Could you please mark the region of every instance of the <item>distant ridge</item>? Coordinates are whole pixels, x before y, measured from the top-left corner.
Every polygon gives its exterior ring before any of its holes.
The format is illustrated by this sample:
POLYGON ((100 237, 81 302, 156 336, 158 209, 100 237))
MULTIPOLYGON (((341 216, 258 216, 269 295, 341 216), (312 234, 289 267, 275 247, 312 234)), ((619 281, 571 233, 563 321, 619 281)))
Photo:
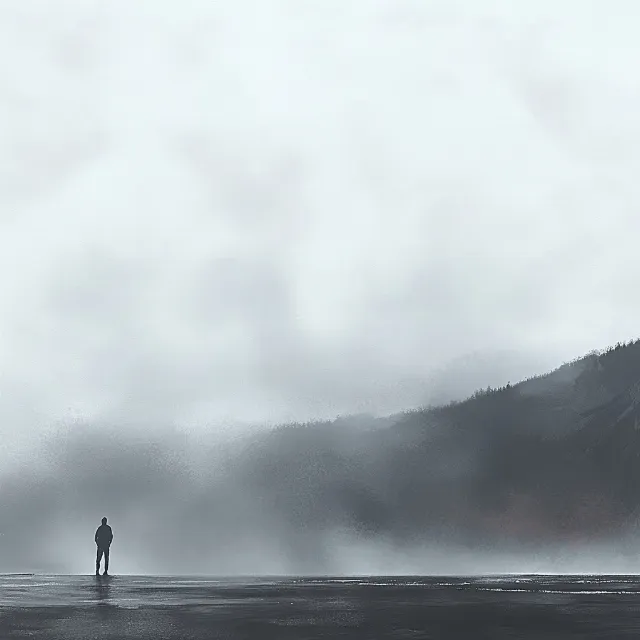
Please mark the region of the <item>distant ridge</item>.
POLYGON ((588 354, 548 373, 498 388, 479 390, 467 399, 405 412, 388 419, 370 419, 373 429, 352 428, 348 419, 287 426, 259 436, 246 451, 235 478, 267 504, 293 529, 303 527, 318 531, 340 528, 402 541, 433 539, 485 545, 525 545, 564 541, 593 541, 631 532, 640 503, 640 339, 588 354))
POLYGON ((589 354, 548 373, 495 389, 485 388, 458 402, 415 409, 382 418, 360 415, 247 432, 228 450, 217 450, 204 439, 194 472, 191 444, 180 435, 149 430, 143 439, 126 431, 79 429, 49 441, 45 466, 34 465, 4 482, 0 517, 3 524, 0 564, 13 572, 49 569, 44 575, 92 567, 92 514, 98 497, 118 526, 119 544, 113 568, 171 575, 331 575, 369 571, 377 574, 450 571, 471 574, 483 567, 588 567, 612 569, 596 561, 602 551, 616 554, 616 567, 640 569, 636 560, 640 537, 640 340, 589 354), (56 557, 42 550, 41 529, 34 522, 50 522, 57 535, 56 557), (567 548, 583 555, 580 564, 568 564, 567 548), (530 558, 524 566, 517 558, 530 558), (507 559, 496 565, 498 555, 507 559))

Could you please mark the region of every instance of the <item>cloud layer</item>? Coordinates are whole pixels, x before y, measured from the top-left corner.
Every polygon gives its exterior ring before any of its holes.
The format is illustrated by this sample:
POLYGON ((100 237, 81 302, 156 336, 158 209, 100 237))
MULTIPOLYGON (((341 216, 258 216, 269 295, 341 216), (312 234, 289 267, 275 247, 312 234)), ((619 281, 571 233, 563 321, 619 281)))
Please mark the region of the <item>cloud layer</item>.
POLYGON ((489 358, 485 370, 486 384, 533 373, 587 351, 636 334, 639 135, 640 84, 635 80, 640 51, 637 35, 640 17, 632 1, 540 3, 384 0, 346 4, 332 0, 313 6, 291 1, 233 3, 15 0, 0 8, 0 140, 0 270, 1 427, 16 455, 51 421, 75 416, 117 422, 200 424, 301 419, 365 410, 384 413, 426 401, 431 372, 470 352, 512 352, 508 373, 489 358))

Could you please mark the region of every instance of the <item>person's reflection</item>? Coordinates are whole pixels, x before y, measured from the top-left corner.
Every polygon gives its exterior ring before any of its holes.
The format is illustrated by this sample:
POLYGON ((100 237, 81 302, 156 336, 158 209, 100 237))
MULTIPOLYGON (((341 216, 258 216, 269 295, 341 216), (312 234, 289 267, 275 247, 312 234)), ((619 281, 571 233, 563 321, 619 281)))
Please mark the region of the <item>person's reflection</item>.
POLYGON ((110 585, 109 581, 96 581, 95 586, 97 600, 97 604, 102 605, 109 604, 110 594, 110 585))

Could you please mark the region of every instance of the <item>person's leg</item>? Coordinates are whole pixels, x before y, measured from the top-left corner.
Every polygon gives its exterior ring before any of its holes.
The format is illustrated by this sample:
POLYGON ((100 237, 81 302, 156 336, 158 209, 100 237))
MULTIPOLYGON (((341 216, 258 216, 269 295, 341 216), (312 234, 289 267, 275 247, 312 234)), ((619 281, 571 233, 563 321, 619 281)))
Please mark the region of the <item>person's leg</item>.
POLYGON ((97 548, 96 561, 96 575, 100 574, 99 573, 101 558, 102 560, 103 550, 99 547, 97 548))
POLYGON ((105 569, 104 574, 108 573, 109 563, 109 548, 107 547, 104 551, 105 565, 105 569))

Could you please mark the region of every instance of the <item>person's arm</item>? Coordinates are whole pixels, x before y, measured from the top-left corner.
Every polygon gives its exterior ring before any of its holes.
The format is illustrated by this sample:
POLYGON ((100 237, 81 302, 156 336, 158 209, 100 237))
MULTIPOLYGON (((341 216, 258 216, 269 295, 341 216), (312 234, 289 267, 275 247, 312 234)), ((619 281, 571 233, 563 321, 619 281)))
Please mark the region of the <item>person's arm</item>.
POLYGON ((94 537, 94 540, 97 545, 98 542, 98 533, 99 529, 97 529, 94 537))
POLYGON ((112 542, 113 538, 113 533, 111 527, 109 530, 109 546, 112 542))

